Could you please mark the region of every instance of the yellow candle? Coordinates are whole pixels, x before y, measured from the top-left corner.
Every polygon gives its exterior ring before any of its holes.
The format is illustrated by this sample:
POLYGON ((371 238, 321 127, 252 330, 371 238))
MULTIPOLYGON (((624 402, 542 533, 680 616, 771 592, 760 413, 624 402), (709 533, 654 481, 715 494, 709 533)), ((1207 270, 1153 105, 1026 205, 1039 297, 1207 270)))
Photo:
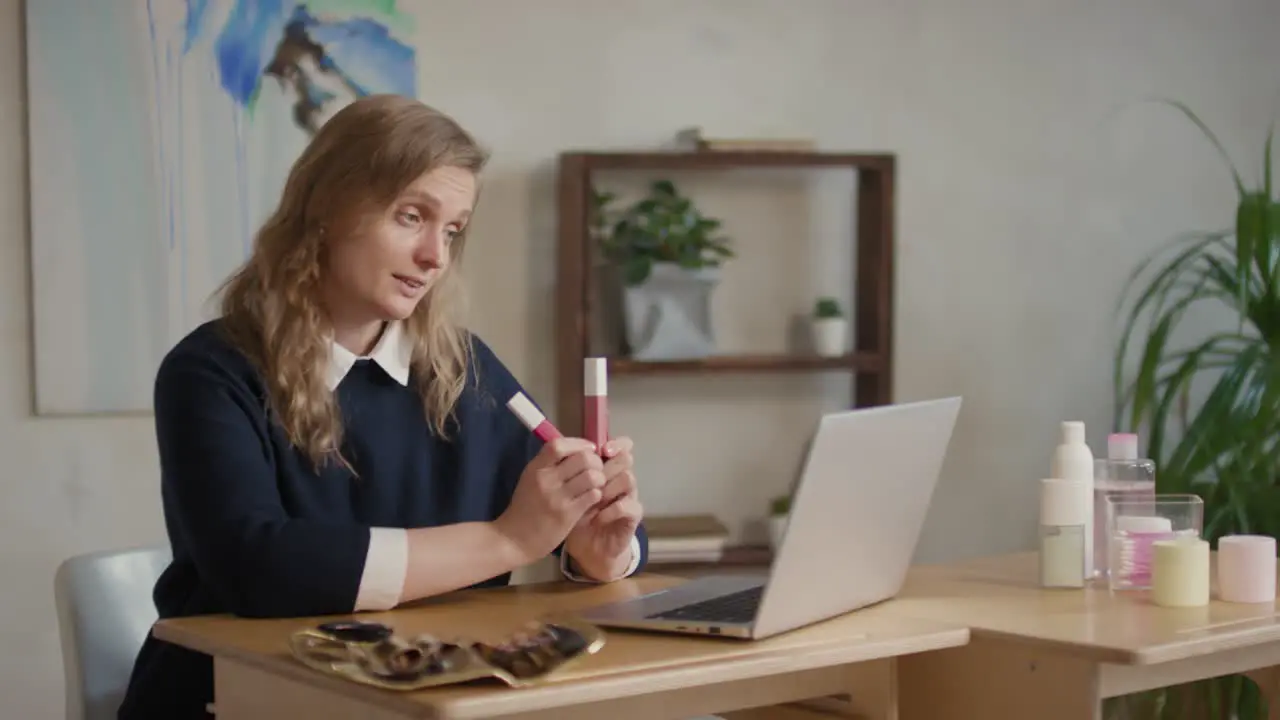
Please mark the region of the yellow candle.
POLYGON ((1152 598, 1155 604, 1165 607, 1197 607, 1209 604, 1210 592, 1210 560, 1209 543, 1197 537, 1177 538, 1153 542, 1153 556, 1152 598))

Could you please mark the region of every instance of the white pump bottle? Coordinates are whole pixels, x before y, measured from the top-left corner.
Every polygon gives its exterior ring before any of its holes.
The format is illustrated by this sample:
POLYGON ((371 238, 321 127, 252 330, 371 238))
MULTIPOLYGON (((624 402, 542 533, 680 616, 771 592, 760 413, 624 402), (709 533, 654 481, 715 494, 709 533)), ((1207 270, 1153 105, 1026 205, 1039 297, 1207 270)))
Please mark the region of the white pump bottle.
POLYGON ((1085 426, 1083 422, 1075 421, 1064 421, 1060 427, 1060 440, 1053 454, 1051 464, 1051 477, 1078 482, 1080 490, 1085 495, 1081 500, 1082 504, 1088 507, 1085 531, 1084 576, 1087 580, 1093 578, 1095 573, 1093 543, 1095 521, 1092 502, 1094 473, 1094 456, 1085 439, 1085 426))

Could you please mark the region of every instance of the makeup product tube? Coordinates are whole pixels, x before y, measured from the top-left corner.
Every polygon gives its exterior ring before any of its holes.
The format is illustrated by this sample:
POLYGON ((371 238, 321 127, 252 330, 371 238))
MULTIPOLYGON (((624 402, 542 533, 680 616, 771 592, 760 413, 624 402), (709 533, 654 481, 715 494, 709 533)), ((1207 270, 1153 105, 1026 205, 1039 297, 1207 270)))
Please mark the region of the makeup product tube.
POLYGON ((1047 588, 1083 588, 1086 579, 1087 523, 1091 499, 1091 485, 1084 481, 1059 478, 1045 478, 1041 484, 1039 565, 1041 586, 1047 588))
POLYGON ((545 442, 558 438, 562 436, 558 430, 528 398, 522 393, 517 392, 507 403, 508 408, 519 418, 524 425, 545 442))
POLYGON ((598 453, 603 455, 604 445, 609 438, 607 400, 607 359, 598 357, 584 359, 584 400, 585 438, 595 444, 598 453))

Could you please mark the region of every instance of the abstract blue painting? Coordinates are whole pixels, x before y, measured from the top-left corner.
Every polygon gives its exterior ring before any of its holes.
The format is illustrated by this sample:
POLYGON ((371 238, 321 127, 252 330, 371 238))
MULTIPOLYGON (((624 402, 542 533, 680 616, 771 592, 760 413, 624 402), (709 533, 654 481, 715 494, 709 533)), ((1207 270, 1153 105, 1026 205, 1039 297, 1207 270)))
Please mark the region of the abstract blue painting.
POLYGON ((47 414, 149 413, 155 368, 174 341, 215 312, 214 292, 246 255, 256 228, 276 203, 288 169, 316 129, 351 100, 372 93, 418 95, 413 16, 394 0, 40 0, 27 3, 33 302, 37 412, 47 414))

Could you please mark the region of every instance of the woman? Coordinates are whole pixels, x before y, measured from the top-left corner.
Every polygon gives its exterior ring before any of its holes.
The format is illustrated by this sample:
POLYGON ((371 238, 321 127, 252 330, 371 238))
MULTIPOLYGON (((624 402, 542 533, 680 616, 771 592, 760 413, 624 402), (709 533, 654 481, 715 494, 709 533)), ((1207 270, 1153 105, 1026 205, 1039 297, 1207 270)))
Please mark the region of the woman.
MULTIPOLYGON (((194 330, 164 357, 155 382, 155 405, 165 517, 174 558, 153 593, 161 617, 228 612, 249 617, 289 617, 378 610, 460 588, 506 584, 512 571, 556 551, 567 576, 598 583, 626 576, 642 565, 647 554, 628 438, 613 438, 602 450, 577 437, 542 443, 507 410, 504 402, 522 388, 488 347, 451 318, 460 291, 458 270, 486 156, 468 134, 447 117, 408 98, 379 95, 350 104, 325 124, 294 165, 277 208, 257 234, 252 256, 224 287, 221 317, 194 330)), ((207 657, 148 637, 137 661, 120 717, 198 717, 212 699, 212 665, 207 657)))

